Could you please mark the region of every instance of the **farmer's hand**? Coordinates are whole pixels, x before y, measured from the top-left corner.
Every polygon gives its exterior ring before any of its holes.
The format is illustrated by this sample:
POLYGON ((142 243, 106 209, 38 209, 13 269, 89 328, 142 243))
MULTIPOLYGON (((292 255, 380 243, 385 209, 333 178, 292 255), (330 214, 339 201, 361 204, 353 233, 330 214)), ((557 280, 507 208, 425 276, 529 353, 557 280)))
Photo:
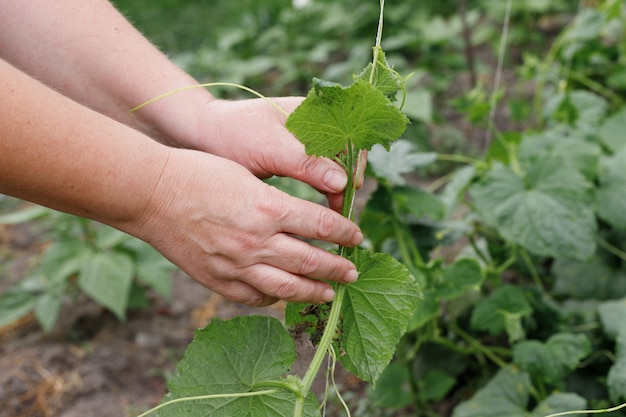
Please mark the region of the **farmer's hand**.
MULTIPOLYGON (((222 158, 196 151, 172 149, 170 157, 149 205, 142 217, 143 238, 200 283, 232 300, 251 305, 268 305, 280 299, 291 301, 320 303, 330 301, 333 296, 331 286, 319 279, 348 283, 356 279, 356 272, 352 263, 339 256, 304 242, 298 236, 352 246, 360 243, 362 236, 357 226, 334 211, 316 204, 295 198, 265 184, 240 165, 222 158)), ((320 169, 333 169, 328 162, 320 162, 320 169)))
MULTIPOLYGON (((206 107, 206 114, 199 124, 198 139, 192 142, 194 148, 227 158, 244 166, 259 178, 266 178, 274 175, 291 177, 308 184, 327 196, 331 208, 337 211, 341 211, 342 194, 347 182, 347 177, 343 168, 329 159, 307 156, 303 146, 284 126, 287 116, 263 98, 237 101, 211 100, 206 107)), ((301 103, 302 97, 285 97, 283 98, 271 98, 272 102, 289 113, 301 103)), ((362 183, 362 174, 357 183, 362 183)))

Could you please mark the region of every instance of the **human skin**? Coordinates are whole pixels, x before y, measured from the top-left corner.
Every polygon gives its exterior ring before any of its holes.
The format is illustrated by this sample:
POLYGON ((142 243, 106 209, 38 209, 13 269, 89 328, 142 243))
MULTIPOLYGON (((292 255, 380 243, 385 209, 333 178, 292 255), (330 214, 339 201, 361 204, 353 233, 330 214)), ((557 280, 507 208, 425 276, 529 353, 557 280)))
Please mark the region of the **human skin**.
MULTIPOLYGON (((357 226, 331 209, 292 197, 259 180, 272 175, 286 175, 304 181, 328 196, 331 208, 338 209, 347 179, 341 167, 328 159, 307 157, 301 144, 284 127, 285 115, 263 100, 217 101, 204 89, 190 89, 154 103, 131 115, 128 109, 173 89, 198 83, 174 65, 129 24, 108 2, 99 0, 71 0, 14 2, 0 1, 0 58, 0 138, 0 192, 108 224, 146 241, 200 283, 234 301, 252 305, 267 305, 279 300, 320 303, 331 300, 334 292, 325 279, 346 283, 356 280, 356 270, 349 261, 304 242, 300 237, 354 246, 363 239, 357 226)), ((298 105, 300 98, 278 98, 273 101, 288 112, 298 105)))

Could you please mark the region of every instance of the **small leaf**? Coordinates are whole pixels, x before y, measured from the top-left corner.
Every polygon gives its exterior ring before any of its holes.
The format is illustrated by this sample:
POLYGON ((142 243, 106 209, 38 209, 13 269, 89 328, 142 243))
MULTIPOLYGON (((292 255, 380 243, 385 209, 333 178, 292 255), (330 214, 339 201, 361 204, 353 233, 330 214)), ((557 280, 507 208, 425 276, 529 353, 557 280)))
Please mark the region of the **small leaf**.
POLYGON ((367 82, 371 79, 373 84, 378 90, 391 99, 394 99, 397 93, 404 88, 404 79, 388 65, 384 51, 379 47, 374 47, 374 53, 376 56, 376 66, 374 69, 374 76, 371 75, 373 66, 371 61, 366 67, 359 76, 354 76, 355 81, 361 80, 367 82))
POLYGON ((439 370, 432 370, 425 375, 422 379, 418 381, 419 389, 418 394, 421 399, 428 402, 434 402, 441 401, 455 385, 457 380, 447 373, 439 370))
POLYGON ((133 263, 131 258, 127 255, 119 253, 97 253, 87 257, 81 270, 78 282, 82 290, 99 303, 110 310, 121 320, 125 319, 126 308, 133 278, 133 263))
POLYGON ((5 326, 27 315, 33 311, 37 302, 37 294, 20 285, 10 289, 1 294, 0 295, 0 327, 5 326))
POLYGON ((529 340, 520 342, 513 346, 513 360, 521 369, 542 380, 549 384, 555 385, 561 382, 570 372, 574 370, 580 361, 591 353, 591 344, 588 338, 582 334, 576 335, 568 333, 559 333, 550 337, 545 344, 535 340, 529 340))
POLYGON ((610 367, 607 377, 607 385, 609 389, 609 394, 612 402, 620 402, 626 399, 626 327, 622 324, 618 332, 616 340, 616 350, 615 355, 617 359, 615 363, 610 367))
MULTIPOLYGON (((176 374, 168 381, 169 391, 164 401, 194 396, 236 393, 246 393, 262 389, 263 382, 276 381, 293 365, 296 355, 295 346, 289 334, 277 319, 265 316, 241 316, 228 321, 214 320, 203 329, 197 330, 194 338, 177 367, 176 374)), ((265 417, 292 417, 295 405, 295 394, 284 391, 277 394, 247 397, 209 399, 173 404, 158 411, 158 417, 203 417, 207 416, 216 417, 246 416, 265 417)), ((305 417, 319 416, 316 403, 309 398, 305 406, 305 417)))
POLYGON ((485 278, 483 272, 477 261, 472 259, 461 259, 443 269, 442 282, 437 285, 435 295, 440 300, 450 300, 459 297, 467 292, 480 286, 485 278))
POLYGON ((6 214, 0 216, 0 224, 14 225, 17 224, 38 219, 51 213, 51 209, 41 206, 35 205, 30 207, 10 213, 6 214))
POLYGON ((620 333, 626 328, 626 324, 624 321, 624 317, 626 317, 626 299, 620 299, 622 300, 609 301, 602 303, 598 306, 598 312, 604 330, 608 337, 612 339, 616 339, 620 333))
POLYGON ((387 254, 373 254, 366 250, 356 249, 351 259, 359 272, 359 279, 346 287, 346 295, 341 309, 342 325, 342 332, 339 336, 338 351, 346 353, 340 359, 343 366, 363 380, 375 382, 392 359, 397 344, 406 330, 409 319, 420 302, 420 290, 413 277, 405 266, 387 254))
POLYGON ((369 150, 378 143, 388 150, 392 142, 399 138, 404 131, 409 119, 382 93, 369 83, 359 80, 347 87, 317 81, 308 94, 306 99, 291 113, 285 125, 305 146, 305 150, 308 155, 322 156, 333 158, 346 149, 349 143, 361 150, 369 150))
POLYGON ((519 339, 521 326, 521 319, 531 314, 532 309, 523 292, 520 288, 509 285, 504 285, 482 302, 478 304, 472 313, 471 320, 471 327, 478 330, 488 331, 491 335, 496 336, 506 330, 512 342, 519 339))
POLYGON ((488 224, 496 228, 505 239, 523 246, 531 252, 541 256, 567 257, 585 260, 592 256, 596 249, 595 236, 597 228, 594 211, 595 203, 591 193, 591 184, 576 170, 563 164, 559 159, 545 158, 530 163, 527 167, 528 174, 524 177, 520 176, 507 167, 497 163, 482 181, 471 188, 470 192, 480 216, 488 224))

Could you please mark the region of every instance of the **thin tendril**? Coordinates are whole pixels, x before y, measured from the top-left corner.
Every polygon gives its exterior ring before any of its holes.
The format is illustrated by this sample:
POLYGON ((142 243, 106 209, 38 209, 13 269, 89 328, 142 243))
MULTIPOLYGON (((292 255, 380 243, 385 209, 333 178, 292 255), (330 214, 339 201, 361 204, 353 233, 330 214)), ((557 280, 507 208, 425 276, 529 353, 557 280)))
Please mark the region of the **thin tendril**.
POLYGON ((545 417, 558 417, 570 415, 590 414, 594 414, 609 413, 620 410, 626 407, 626 403, 610 408, 597 410, 581 410, 561 412, 544 416, 545 417))
POLYGON ((255 90, 240 84, 224 82, 214 82, 212 83, 208 83, 185 86, 169 91, 151 99, 137 106, 130 110, 131 114, 141 109, 146 106, 173 94, 195 88, 206 88, 222 86, 233 87, 249 92, 268 102, 275 108, 286 116, 289 116, 289 113, 272 100, 255 90))

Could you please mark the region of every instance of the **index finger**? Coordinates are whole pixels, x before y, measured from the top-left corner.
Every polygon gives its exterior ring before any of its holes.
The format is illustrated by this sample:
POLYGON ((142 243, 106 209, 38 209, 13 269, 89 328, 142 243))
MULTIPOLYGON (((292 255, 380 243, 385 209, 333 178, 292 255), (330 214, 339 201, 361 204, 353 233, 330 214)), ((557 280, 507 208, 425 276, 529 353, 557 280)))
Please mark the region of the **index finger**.
POLYGON ((363 235, 359 228, 355 223, 336 212, 326 207, 307 201, 298 199, 294 197, 289 197, 289 202, 278 222, 283 232, 289 233, 303 237, 335 243, 344 246, 355 246, 361 243, 363 239, 363 235))

